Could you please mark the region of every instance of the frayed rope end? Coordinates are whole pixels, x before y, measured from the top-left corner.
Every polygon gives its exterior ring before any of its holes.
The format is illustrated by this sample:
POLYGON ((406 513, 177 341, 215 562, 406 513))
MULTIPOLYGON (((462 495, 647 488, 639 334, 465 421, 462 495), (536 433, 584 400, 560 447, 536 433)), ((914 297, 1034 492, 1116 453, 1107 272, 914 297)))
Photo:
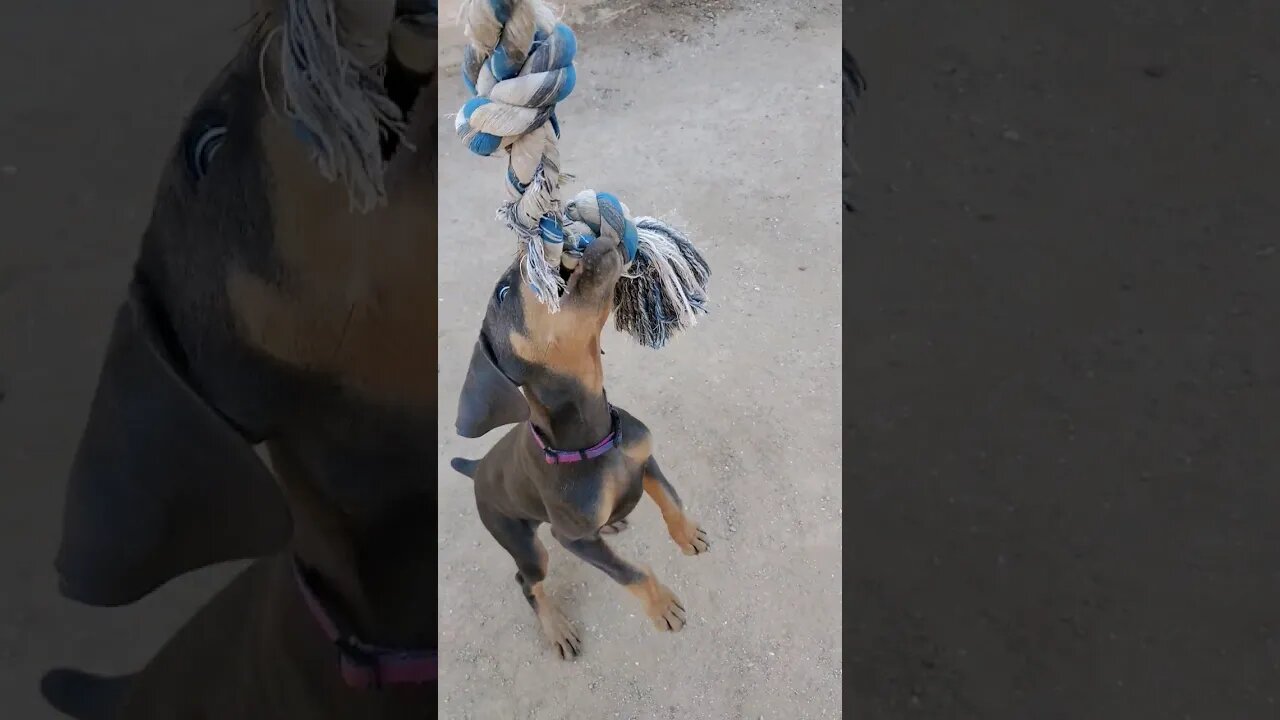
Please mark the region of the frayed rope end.
POLYGON ((638 239, 636 256, 628 272, 623 275, 615 289, 615 327, 645 346, 655 349, 661 348, 680 331, 697 324, 697 315, 706 312, 707 286, 711 273, 706 260, 684 234, 660 220, 649 217, 637 217, 635 221, 638 239))
POLYGON ((560 299, 565 287, 565 282, 559 274, 560 258, 548 258, 543 238, 539 228, 527 228, 518 221, 519 211, 516 202, 508 202, 498 212, 498 218, 518 236, 518 247, 517 256, 520 261, 522 278, 530 287, 538 298, 547 308, 549 313, 557 313, 560 308, 560 299))
POLYGON ((303 140, 307 142, 319 171, 327 180, 343 182, 347 186, 352 210, 366 212, 386 202, 383 173, 385 169, 381 153, 381 140, 384 135, 403 136, 407 125, 400 110, 386 94, 382 81, 383 66, 364 64, 340 42, 335 10, 328 0, 287 0, 281 31, 281 80, 285 101, 284 110, 303 140))

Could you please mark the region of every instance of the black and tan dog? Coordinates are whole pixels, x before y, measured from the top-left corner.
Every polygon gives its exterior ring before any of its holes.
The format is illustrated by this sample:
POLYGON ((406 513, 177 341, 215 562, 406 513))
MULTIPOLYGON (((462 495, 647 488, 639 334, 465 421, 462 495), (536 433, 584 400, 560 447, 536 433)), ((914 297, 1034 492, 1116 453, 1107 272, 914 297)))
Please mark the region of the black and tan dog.
POLYGON ((55 707, 81 718, 347 719, 428 717, 435 707, 436 618, 429 612, 436 590, 435 543, 436 321, 435 2, 350 0, 337 5, 381 26, 388 48, 385 92, 408 116, 407 143, 384 142, 386 203, 368 213, 351 212, 346 188, 322 178, 294 126, 267 101, 279 102, 279 75, 261 72, 263 63, 278 63, 278 4, 264 0, 259 23, 237 55, 200 98, 163 173, 127 300, 117 315, 89 418, 68 485, 62 543, 57 561, 63 595, 94 606, 131 604, 181 573, 234 558, 259 558, 198 612, 138 674, 109 680, 65 669, 46 674, 42 690, 55 707), (254 450, 260 443, 270 456, 270 470, 254 450))
POLYGON ((549 313, 522 279, 519 264, 513 264, 494 288, 463 386, 456 427, 463 437, 478 437, 501 425, 516 423, 479 461, 455 458, 451 466, 473 479, 480 521, 517 563, 516 579, 537 616, 543 633, 564 659, 578 656, 582 646, 578 635, 541 587, 548 569, 548 554, 536 534, 539 525, 549 523, 552 536, 573 554, 600 569, 635 595, 658 630, 678 631, 685 625, 685 610, 678 598, 649 571, 617 556, 602 537, 626 528, 626 519, 645 492, 658 506, 672 538, 688 556, 708 551, 707 534, 683 510, 681 500, 653 457, 649 429, 632 415, 606 401, 599 336, 612 308, 615 287, 623 268, 623 250, 616 237, 602 236, 590 244, 570 276, 559 313, 549 313))

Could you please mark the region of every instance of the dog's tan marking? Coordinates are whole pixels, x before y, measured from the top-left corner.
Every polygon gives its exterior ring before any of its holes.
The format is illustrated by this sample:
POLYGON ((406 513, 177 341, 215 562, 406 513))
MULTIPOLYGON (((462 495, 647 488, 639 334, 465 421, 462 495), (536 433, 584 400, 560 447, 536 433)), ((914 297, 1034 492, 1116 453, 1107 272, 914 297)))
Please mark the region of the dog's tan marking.
POLYGON ((612 307, 611 293, 606 295, 602 307, 586 309, 577 305, 565 305, 556 313, 549 313, 526 283, 522 284, 525 329, 523 333, 513 331, 508 335, 514 352, 526 362, 540 365, 560 374, 577 378, 592 393, 601 393, 603 386, 603 370, 600 351, 600 333, 612 307))
POLYGON ((543 428, 549 427, 550 421, 549 414, 546 407, 530 392, 524 392, 529 408, 531 422, 536 426, 543 428))
POLYGON ((535 610, 543 635, 559 653, 562 659, 571 659, 580 653, 581 641, 573 627, 554 602, 548 598, 543 590, 542 583, 538 581, 529 588, 534 601, 535 610))
POLYGON ((642 465, 649 459, 652 454, 652 439, 647 431, 640 438, 633 440, 625 439, 623 447, 621 448, 625 456, 634 463, 638 465, 642 465))
POLYGON ((655 477, 646 471, 643 478, 644 490, 659 508, 670 536, 686 555, 697 555, 709 550, 705 532, 699 527, 698 523, 689 518, 682 508, 655 477))
POLYGON ((644 578, 635 583, 624 586, 641 601, 648 616, 658 630, 677 632, 683 628, 686 621, 684 608, 674 593, 656 580, 652 573, 646 568, 644 572, 644 578))
POLYGON ((545 367, 559 374, 578 379, 586 390, 594 394, 601 394, 603 387, 603 369, 599 357, 599 336, 583 338, 567 334, 538 341, 512 330, 509 337, 514 352, 526 362, 545 367))
POLYGON ((600 479, 601 487, 596 518, 596 527, 601 528, 609 524, 615 509, 620 483, 613 473, 605 472, 600 479))
POLYGON ((271 187, 275 256, 284 268, 278 284, 238 268, 228 273, 227 290, 241 336, 255 347, 289 365, 330 375, 374 399, 410 405, 431 404, 436 396, 436 256, 435 191, 427 179, 403 185, 385 206, 362 216, 349 210, 345 188, 320 176, 302 146, 282 122, 268 115, 260 124, 261 146, 271 187))

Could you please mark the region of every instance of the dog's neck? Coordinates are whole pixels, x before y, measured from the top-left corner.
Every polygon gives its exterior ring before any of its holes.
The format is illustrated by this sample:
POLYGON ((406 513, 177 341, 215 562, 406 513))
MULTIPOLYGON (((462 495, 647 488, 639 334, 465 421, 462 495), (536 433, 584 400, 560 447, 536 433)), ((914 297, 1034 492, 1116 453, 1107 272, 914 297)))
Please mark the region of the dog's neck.
POLYGON ((609 405, 603 391, 592 392, 575 379, 557 379, 549 381, 526 385, 526 394, 530 402, 530 421, 548 443, 557 449, 575 450, 589 447, 597 443, 610 432, 612 421, 609 405))
POLYGON ((395 499, 375 511, 347 512, 335 506, 306 481, 302 464, 295 462, 287 450, 272 447, 271 460, 283 490, 287 493, 294 518, 294 534, 289 550, 316 577, 312 589, 330 614, 345 626, 340 629, 369 644, 400 648, 435 648, 438 622, 431 610, 436 591, 436 557, 430 549, 436 541, 435 499, 433 494, 395 499))
POLYGON ((438 621, 431 611, 436 590, 436 560, 431 548, 435 538, 436 523, 429 519, 434 498, 423 497, 420 503, 405 502, 401 508, 375 520, 358 520, 349 517, 301 518, 296 521, 295 538, 291 549, 305 568, 311 569, 318 578, 313 587, 328 612, 346 625, 342 628, 369 644, 406 649, 435 648, 438 621))

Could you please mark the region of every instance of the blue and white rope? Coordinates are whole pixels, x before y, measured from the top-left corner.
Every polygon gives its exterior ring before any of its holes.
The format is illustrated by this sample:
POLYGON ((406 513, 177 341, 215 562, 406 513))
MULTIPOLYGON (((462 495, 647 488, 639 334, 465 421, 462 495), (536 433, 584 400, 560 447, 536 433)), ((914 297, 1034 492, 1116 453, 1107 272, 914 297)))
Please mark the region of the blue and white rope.
POLYGON ((509 155, 506 179, 509 202, 501 215, 522 239, 525 277, 542 301, 555 311, 563 284, 559 272, 566 236, 560 194, 559 129, 555 114, 556 104, 568 97, 577 81, 573 62, 578 47, 572 30, 556 20, 545 5, 535 0, 467 0, 460 10, 469 44, 465 47, 462 68, 463 80, 473 95, 455 117, 455 130, 473 153, 486 156, 505 149, 509 155))
POLYGON ((580 193, 567 204, 565 214, 570 221, 584 225, 585 230, 574 233, 577 237, 576 249, 581 250, 598 237, 615 240, 624 247, 626 260, 628 264, 634 261, 638 247, 638 238, 637 229, 628 209, 612 194, 587 190, 580 193))
POLYGON ((600 237, 620 244, 625 250, 627 266, 615 289, 615 325, 649 347, 662 347, 676 331, 696 324, 697 313, 705 312, 705 287, 711 273, 703 257, 680 231, 655 218, 632 218, 628 209, 614 195, 586 190, 564 205, 560 193, 559 129, 555 107, 572 92, 576 79, 574 62, 577 46, 573 32, 551 14, 541 0, 464 0, 460 13, 469 43, 464 52, 462 77, 472 95, 455 118, 455 130, 472 152, 486 156, 505 149, 509 155, 506 182, 510 201, 499 214, 520 238, 523 276, 550 312, 557 312, 564 283, 559 268, 574 268, 583 248, 600 237))

